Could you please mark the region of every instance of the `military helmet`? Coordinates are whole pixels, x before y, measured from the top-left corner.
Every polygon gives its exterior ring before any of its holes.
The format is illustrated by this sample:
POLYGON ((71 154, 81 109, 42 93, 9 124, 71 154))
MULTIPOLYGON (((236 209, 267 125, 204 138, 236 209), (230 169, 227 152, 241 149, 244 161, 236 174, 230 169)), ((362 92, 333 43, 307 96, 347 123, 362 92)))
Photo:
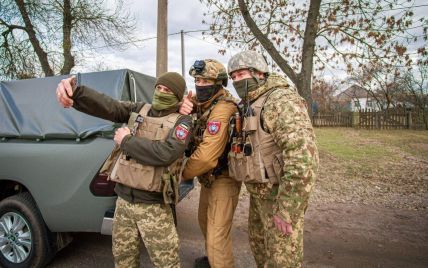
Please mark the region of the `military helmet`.
POLYGON ((189 74, 193 77, 197 78, 198 77, 206 79, 212 79, 216 81, 217 82, 221 82, 222 86, 227 86, 228 78, 227 74, 226 69, 219 61, 212 59, 206 59, 204 60, 196 60, 189 70, 189 74))
POLYGON ((243 69, 254 69, 263 73, 269 73, 268 65, 267 65, 266 61, 263 56, 255 51, 244 51, 235 55, 229 60, 228 65, 228 74, 230 75, 232 72, 243 69))

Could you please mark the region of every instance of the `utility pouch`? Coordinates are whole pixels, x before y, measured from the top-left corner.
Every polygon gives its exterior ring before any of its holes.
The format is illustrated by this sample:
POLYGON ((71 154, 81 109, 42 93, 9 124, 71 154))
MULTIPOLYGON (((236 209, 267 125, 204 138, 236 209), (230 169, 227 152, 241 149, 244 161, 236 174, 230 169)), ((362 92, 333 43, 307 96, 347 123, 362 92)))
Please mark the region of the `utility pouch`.
POLYGON ((238 181, 248 182, 249 181, 253 181, 255 177, 255 170, 253 169, 253 165, 251 157, 247 156, 242 152, 234 154, 229 154, 229 175, 238 181))
POLYGON ((243 146, 243 151, 245 156, 251 156, 253 153, 253 147, 251 143, 251 141, 249 137, 247 137, 246 140, 245 144, 243 146))
POLYGON ((132 188, 148 191, 162 192, 162 181, 159 179, 164 172, 164 168, 156 168, 152 166, 148 166, 142 165, 135 161, 134 159, 126 160, 126 156, 120 156, 117 166, 117 171, 111 176, 111 180, 118 182, 132 188))
POLYGON ((244 120, 243 127, 243 131, 249 132, 252 131, 256 131, 257 129, 258 122, 257 121, 257 117, 255 116, 248 116, 250 117, 245 117, 244 120))
POLYGON ((111 153, 106 160, 100 170, 99 173, 103 173, 108 175, 109 177, 112 173, 113 169, 115 165, 119 159, 121 153, 120 148, 121 147, 117 144, 116 143, 111 153))
POLYGON ((178 184, 176 176, 172 175, 168 173, 164 173, 162 176, 163 186, 163 191, 162 189, 164 201, 165 204, 177 204, 178 202, 179 195, 178 190, 178 184))

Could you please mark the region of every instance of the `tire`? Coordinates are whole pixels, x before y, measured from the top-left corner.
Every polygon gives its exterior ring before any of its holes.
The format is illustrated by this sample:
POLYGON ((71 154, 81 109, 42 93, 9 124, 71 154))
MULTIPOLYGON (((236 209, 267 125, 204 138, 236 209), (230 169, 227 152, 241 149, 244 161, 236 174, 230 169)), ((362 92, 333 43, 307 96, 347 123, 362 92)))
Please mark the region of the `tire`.
POLYGON ((52 234, 47 228, 39 210, 36 206, 35 202, 29 193, 25 192, 6 198, 0 202, 0 266, 8 268, 35 267, 43 267, 51 260, 53 253, 51 240, 52 234), (10 232, 12 227, 15 232, 10 232))

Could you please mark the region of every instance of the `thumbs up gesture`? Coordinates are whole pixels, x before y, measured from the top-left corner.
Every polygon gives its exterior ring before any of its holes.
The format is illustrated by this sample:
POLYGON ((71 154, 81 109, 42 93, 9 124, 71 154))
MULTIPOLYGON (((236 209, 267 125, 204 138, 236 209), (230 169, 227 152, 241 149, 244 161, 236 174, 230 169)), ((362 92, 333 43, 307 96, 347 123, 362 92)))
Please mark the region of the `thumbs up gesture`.
POLYGON ((179 111, 179 113, 185 115, 190 115, 188 114, 192 113, 193 107, 194 105, 192 101, 192 91, 189 91, 188 95, 187 95, 183 97, 183 101, 180 106, 179 111))

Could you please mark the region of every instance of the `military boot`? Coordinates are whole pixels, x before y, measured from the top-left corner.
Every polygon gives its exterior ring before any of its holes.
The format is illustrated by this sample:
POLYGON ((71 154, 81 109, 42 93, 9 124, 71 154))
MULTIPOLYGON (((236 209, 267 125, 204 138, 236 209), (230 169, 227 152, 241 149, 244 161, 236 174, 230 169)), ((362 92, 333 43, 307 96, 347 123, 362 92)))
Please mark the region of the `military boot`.
POLYGON ((204 257, 200 257, 196 259, 195 258, 194 268, 209 268, 211 267, 209 263, 208 258, 207 256, 202 256, 204 257))

